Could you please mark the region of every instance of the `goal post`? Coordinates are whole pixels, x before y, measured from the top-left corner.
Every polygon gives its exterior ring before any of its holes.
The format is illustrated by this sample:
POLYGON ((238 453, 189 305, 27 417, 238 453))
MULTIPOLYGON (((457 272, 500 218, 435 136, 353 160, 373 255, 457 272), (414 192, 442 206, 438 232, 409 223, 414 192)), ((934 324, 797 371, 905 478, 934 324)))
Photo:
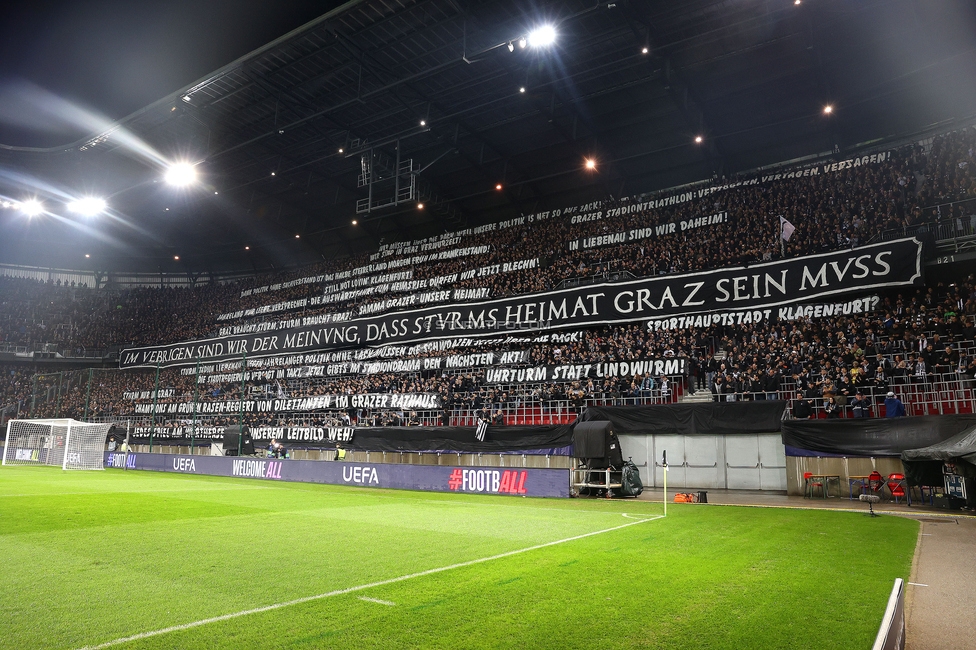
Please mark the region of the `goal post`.
POLYGON ((43 420, 10 420, 7 424, 7 432, 2 465, 44 465, 59 466, 63 469, 104 469, 104 455, 106 439, 112 425, 87 423, 69 419, 47 419, 43 420))

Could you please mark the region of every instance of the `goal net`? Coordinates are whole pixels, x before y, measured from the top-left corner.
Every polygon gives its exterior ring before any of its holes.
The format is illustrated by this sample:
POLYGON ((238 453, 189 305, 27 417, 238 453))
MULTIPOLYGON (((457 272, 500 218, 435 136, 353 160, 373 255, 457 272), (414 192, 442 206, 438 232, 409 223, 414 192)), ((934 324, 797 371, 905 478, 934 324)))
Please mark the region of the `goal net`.
POLYGON ((20 464, 60 466, 64 469, 104 469, 103 463, 106 440, 112 425, 86 423, 70 419, 46 419, 42 420, 10 420, 7 424, 6 441, 4 447, 2 465, 20 464))

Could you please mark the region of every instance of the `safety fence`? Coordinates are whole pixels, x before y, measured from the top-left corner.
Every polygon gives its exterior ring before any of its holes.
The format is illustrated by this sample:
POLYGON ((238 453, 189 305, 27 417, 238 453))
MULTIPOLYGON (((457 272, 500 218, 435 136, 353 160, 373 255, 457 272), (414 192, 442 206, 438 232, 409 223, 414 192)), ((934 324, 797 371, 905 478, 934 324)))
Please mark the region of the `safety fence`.
MULTIPOLYGON (((293 368, 250 367, 244 358, 240 363, 227 363, 224 374, 203 373, 199 367, 133 369, 97 368, 36 374, 30 379, 29 397, 0 407, 0 419, 19 418, 71 417, 86 420, 119 420, 129 422, 154 436, 164 437, 169 430, 204 438, 225 425, 313 427, 384 426, 474 426, 484 419, 496 425, 541 425, 570 423, 587 406, 668 404, 683 400, 690 391, 689 378, 640 376, 609 381, 582 379, 573 381, 485 384, 483 367, 379 375, 307 376, 293 368), (369 393, 398 397, 385 406, 337 400, 295 407, 302 400, 369 393), (429 396, 431 400, 402 400, 403 396, 429 396)), ((886 415, 884 404, 889 389, 902 401, 907 415, 932 415, 976 412, 976 384, 960 363, 953 372, 943 365, 933 365, 934 371, 919 373, 897 368, 884 382, 841 384, 834 388, 799 386, 792 376, 783 376, 776 391, 754 392, 730 389, 717 393, 701 387, 708 381, 698 381, 698 400, 731 401, 782 399, 790 403, 787 417, 796 417, 797 395, 803 389, 812 417, 854 417, 853 401, 856 391, 863 392, 869 407, 865 415, 876 418, 886 415)), ((971 342, 959 342, 954 346, 965 359, 975 353, 971 342)), ((898 355, 887 355, 888 360, 897 361, 898 355)))
POLYGON ((681 377, 652 377, 619 378, 612 390, 602 381, 579 380, 498 384, 483 383, 485 367, 381 375, 303 376, 302 368, 278 368, 252 367, 243 359, 239 364, 225 363, 220 375, 194 368, 105 369, 100 368, 37 374, 32 377, 28 400, 21 403, 17 417, 49 418, 68 417, 97 422, 118 422, 142 440, 184 440, 189 446, 219 438, 227 425, 247 425, 253 429, 406 426, 475 426, 484 419, 494 426, 558 424, 571 423, 586 406, 663 404, 676 402, 686 390, 681 377), (346 399, 351 397, 382 397, 373 401, 346 399))

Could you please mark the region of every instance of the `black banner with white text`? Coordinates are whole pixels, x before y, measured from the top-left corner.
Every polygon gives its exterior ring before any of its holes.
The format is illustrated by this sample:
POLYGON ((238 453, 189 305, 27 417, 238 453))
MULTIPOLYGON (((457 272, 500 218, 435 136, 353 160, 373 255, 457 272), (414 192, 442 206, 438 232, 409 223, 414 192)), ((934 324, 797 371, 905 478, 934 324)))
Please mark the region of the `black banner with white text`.
POLYGON ((507 336, 511 333, 639 321, 666 316, 737 310, 768 308, 871 289, 919 284, 922 280, 922 243, 910 238, 811 256, 696 273, 680 274, 608 283, 472 303, 439 306, 351 320, 331 325, 297 328, 264 335, 243 335, 123 350, 119 361, 122 368, 186 365, 201 359, 214 360, 287 354, 413 342, 461 336, 474 337, 507 336))

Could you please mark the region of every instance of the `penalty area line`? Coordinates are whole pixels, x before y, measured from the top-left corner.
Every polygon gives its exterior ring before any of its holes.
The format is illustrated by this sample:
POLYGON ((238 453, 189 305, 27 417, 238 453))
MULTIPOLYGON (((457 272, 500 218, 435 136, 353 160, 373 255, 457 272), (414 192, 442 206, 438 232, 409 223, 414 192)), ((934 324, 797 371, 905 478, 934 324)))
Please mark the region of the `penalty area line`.
POLYGON ((539 544, 494 555, 421 571, 383 580, 327 592, 217 616, 192 622, 140 633, 94 645, 86 646, 79 650, 100 650, 139 640, 190 629, 254 614, 263 613, 327 598, 347 594, 476 565, 603 534, 663 518, 663 514, 652 518, 641 519, 604 529, 539 544))

